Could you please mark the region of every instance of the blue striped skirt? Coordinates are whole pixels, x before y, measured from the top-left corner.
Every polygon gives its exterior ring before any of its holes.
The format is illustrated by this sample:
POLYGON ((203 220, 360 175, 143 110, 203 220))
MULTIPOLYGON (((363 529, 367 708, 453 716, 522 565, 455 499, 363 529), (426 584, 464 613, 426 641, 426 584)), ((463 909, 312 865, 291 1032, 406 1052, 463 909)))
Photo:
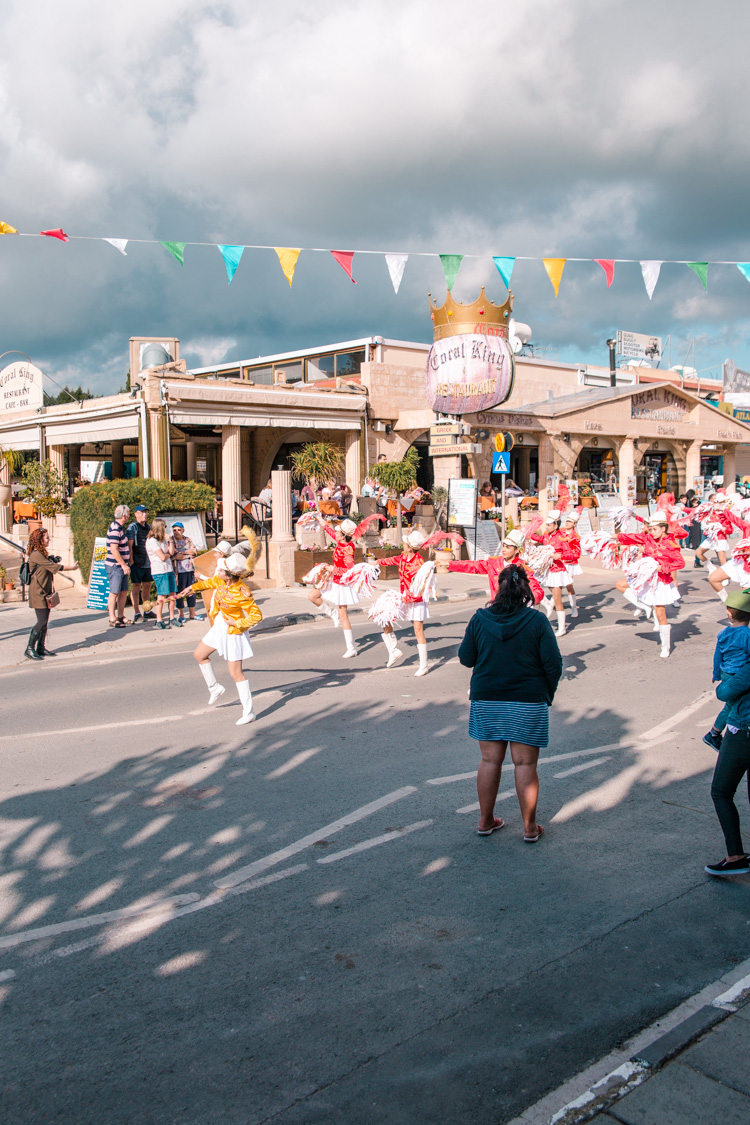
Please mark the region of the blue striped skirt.
POLYGON ((549 740, 549 710, 547 704, 503 701, 490 701, 472 700, 470 705, 469 734, 471 738, 484 741, 513 741, 537 747, 547 747, 549 740))

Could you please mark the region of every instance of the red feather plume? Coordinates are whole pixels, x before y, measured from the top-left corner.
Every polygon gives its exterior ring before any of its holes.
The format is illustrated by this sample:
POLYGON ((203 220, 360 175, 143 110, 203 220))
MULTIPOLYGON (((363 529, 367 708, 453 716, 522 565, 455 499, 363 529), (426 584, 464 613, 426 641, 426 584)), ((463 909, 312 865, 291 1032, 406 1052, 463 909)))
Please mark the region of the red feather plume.
POLYGON ((377 520, 385 521, 385 517, 381 514, 374 514, 367 517, 360 522, 352 534, 352 538, 358 538, 365 533, 364 532, 368 526, 373 521, 379 521, 377 520))
POLYGON ((433 547, 447 540, 456 546, 462 545, 465 541, 463 537, 456 533, 445 532, 441 531, 436 531, 429 537, 425 541, 420 549, 423 550, 429 547, 433 547))

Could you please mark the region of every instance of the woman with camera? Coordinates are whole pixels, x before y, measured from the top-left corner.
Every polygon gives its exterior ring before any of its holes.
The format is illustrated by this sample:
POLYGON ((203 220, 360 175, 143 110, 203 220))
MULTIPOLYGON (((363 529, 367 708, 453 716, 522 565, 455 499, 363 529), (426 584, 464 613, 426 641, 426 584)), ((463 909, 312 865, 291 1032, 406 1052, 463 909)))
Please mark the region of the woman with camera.
POLYGON ((53 579, 55 573, 66 570, 75 570, 77 565, 64 566, 58 556, 49 556, 47 549, 50 541, 48 531, 42 527, 32 531, 29 537, 26 560, 28 571, 29 606, 36 612, 36 625, 32 628, 24 655, 31 660, 40 660, 47 656, 53 656, 57 653, 46 648, 45 643, 51 609, 59 603, 59 595, 55 593, 53 579))

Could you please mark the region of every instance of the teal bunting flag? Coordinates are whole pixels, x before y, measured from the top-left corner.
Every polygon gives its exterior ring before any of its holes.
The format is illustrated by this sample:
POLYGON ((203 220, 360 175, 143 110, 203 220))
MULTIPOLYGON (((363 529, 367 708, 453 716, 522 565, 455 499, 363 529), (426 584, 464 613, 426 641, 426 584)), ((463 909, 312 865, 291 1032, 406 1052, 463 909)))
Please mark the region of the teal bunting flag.
POLYGON ((511 277, 516 259, 512 257, 493 256, 493 261, 504 282, 507 289, 509 289, 511 277))
POLYGON ((224 245, 218 244, 218 248, 221 254, 225 264, 228 278, 228 284, 232 284, 231 283, 238 267, 244 250, 244 245, 224 245))
POLYGON ((750 263, 740 263, 736 263, 737 267, 746 279, 750 282, 750 263))
POLYGON ((707 274, 708 262, 687 262, 688 267, 692 269, 702 281, 705 290, 707 291, 707 274))
POLYGON ((187 243, 173 242, 161 242, 162 246, 166 248, 179 263, 182 266, 184 266, 184 251, 187 243))
POLYGON ((445 254, 439 254, 448 290, 451 291, 458 275, 463 257, 463 255, 445 254))

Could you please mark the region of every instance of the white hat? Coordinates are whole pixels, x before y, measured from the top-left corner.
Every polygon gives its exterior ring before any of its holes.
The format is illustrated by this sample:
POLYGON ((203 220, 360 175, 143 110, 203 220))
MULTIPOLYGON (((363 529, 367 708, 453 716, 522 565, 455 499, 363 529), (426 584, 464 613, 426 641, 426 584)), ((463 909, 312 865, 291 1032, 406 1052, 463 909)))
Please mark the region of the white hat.
POLYGON ((232 550, 232 544, 226 540, 222 540, 217 543, 216 549, 224 555, 228 555, 232 550))
POLYGON ((339 525, 339 530, 345 535, 350 537, 356 530, 357 526, 351 519, 344 519, 339 525))
POLYGON ((547 521, 560 522, 561 518, 561 513, 559 509, 553 509, 548 511, 546 519, 547 521))
POLYGON ((667 515, 660 511, 656 511, 648 517, 648 524, 662 524, 668 527, 669 521, 667 515))
POLYGON ((523 548, 525 540, 524 534, 519 528, 508 532, 505 537, 504 543, 509 543, 519 550, 523 548))
POLYGON ((405 542, 414 549, 417 550, 425 543, 426 538, 422 532, 418 529, 414 529, 405 538, 405 542))
POLYGON ((565 521, 577 523, 580 518, 580 514, 574 508, 570 512, 565 515, 565 521))
POLYGON ((236 553, 232 553, 227 559, 225 563, 225 569, 234 576, 240 576, 247 573, 247 560, 242 554, 236 553))

